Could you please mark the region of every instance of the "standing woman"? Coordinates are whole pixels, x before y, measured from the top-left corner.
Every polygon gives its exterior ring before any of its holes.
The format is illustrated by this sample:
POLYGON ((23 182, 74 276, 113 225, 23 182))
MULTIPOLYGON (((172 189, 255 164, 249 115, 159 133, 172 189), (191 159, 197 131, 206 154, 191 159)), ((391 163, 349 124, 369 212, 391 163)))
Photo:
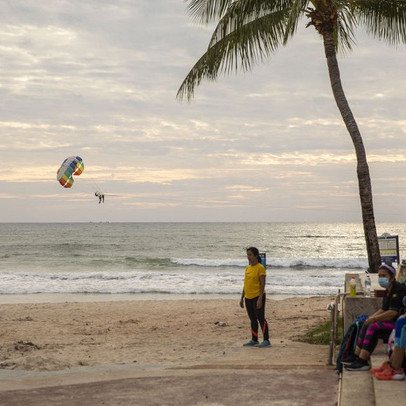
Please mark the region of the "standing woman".
POLYGON ((251 340, 244 344, 244 346, 250 346, 267 347, 271 346, 269 339, 268 323, 265 318, 265 308, 266 298, 265 291, 266 271, 261 262, 258 249, 254 247, 247 248, 247 256, 249 263, 245 270, 244 286, 240 302, 240 307, 244 309, 244 297, 245 299, 245 306, 251 322, 251 330, 252 336, 251 340), (258 322, 260 324, 263 336, 263 342, 259 345, 258 338, 258 322))

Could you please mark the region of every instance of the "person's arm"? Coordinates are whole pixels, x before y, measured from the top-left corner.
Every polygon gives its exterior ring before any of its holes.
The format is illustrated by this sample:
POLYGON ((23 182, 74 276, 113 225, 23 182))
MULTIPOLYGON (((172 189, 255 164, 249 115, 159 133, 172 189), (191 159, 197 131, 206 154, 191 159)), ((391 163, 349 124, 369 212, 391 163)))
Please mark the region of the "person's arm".
POLYGON ((389 297, 385 297, 381 309, 367 319, 366 324, 368 325, 375 322, 390 321, 396 319, 399 315, 403 307, 402 298, 403 300, 402 289, 399 293, 399 289, 396 285, 391 288, 389 292, 390 296, 389 297))
POLYGON ((240 307, 243 308, 244 308, 244 301, 245 293, 243 288, 241 297, 240 302, 240 307))
POLYGON ((260 278, 260 293, 259 297, 257 301, 257 309, 259 309, 262 307, 263 303, 263 296, 265 288, 266 278, 266 276, 264 275, 260 275, 259 280, 260 278))
POLYGON ((378 316, 379 315, 385 312, 385 310, 381 309, 378 310, 373 314, 370 316, 369 317, 369 318, 378 316))
POLYGON ((372 323, 385 321, 389 321, 394 319, 398 316, 398 312, 394 310, 389 310, 383 311, 381 308, 380 310, 366 320, 365 324, 368 325, 372 323))

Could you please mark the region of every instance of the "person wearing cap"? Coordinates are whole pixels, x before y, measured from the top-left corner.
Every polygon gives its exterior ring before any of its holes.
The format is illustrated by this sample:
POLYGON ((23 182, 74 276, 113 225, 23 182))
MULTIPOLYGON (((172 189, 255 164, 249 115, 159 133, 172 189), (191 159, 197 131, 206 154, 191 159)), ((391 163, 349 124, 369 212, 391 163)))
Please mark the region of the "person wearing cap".
POLYGON ((380 265, 378 272, 378 281, 380 286, 385 289, 385 294, 381 308, 366 320, 360 332, 357 342, 357 346, 353 355, 341 362, 347 371, 365 371, 370 369, 369 360, 370 356, 377 344, 378 338, 389 337, 390 333, 395 327, 396 320, 400 314, 403 308, 402 298, 406 295, 406 286, 396 281, 396 270, 390 265, 384 263, 380 265))

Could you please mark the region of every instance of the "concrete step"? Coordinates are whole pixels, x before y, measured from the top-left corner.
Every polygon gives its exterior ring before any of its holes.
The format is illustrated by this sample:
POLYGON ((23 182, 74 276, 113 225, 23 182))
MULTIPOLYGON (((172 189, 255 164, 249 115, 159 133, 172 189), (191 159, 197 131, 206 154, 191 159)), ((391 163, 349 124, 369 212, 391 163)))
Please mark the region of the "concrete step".
MULTIPOLYGON (((406 380, 402 381, 383 381, 373 378, 373 382, 375 402, 376 406, 384 406, 389 405, 406 406, 406 380)), ((388 359, 387 356, 381 355, 373 355, 371 358, 371 365, 373 369, 379 366, 388 359)))
MULTIPOLYGON (((349 372, 344 369, 341 378, 339 393, 339 399, 338 406, 385 406, 389 405, 406 406, 406 380, 402 381, 381 381, 376 379, 369 371, 353 372, 349 372)), ((375 368, 379 366, 388 359, 384 349, 384 344, 377 347, 376 351, 371 358, 371 367, 375 368)))
POLYGON ((375 400, 372 374, 366 371, 356 372, 349 372, 344 369, 341 375, 341 381, 338 406, 375 406, 375 400))

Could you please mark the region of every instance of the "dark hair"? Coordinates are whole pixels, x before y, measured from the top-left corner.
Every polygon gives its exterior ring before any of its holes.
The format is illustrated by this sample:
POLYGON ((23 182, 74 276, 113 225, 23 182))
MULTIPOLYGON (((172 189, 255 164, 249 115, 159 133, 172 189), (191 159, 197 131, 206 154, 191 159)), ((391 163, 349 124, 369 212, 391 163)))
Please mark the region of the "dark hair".
POLYGON ((259 250, 255 247, 250 247, 246 249, 247 253, 249 251, 251 251, 257 259, 259 263, 263 263, 262 262, 261 258, 259 254, 259 250))

